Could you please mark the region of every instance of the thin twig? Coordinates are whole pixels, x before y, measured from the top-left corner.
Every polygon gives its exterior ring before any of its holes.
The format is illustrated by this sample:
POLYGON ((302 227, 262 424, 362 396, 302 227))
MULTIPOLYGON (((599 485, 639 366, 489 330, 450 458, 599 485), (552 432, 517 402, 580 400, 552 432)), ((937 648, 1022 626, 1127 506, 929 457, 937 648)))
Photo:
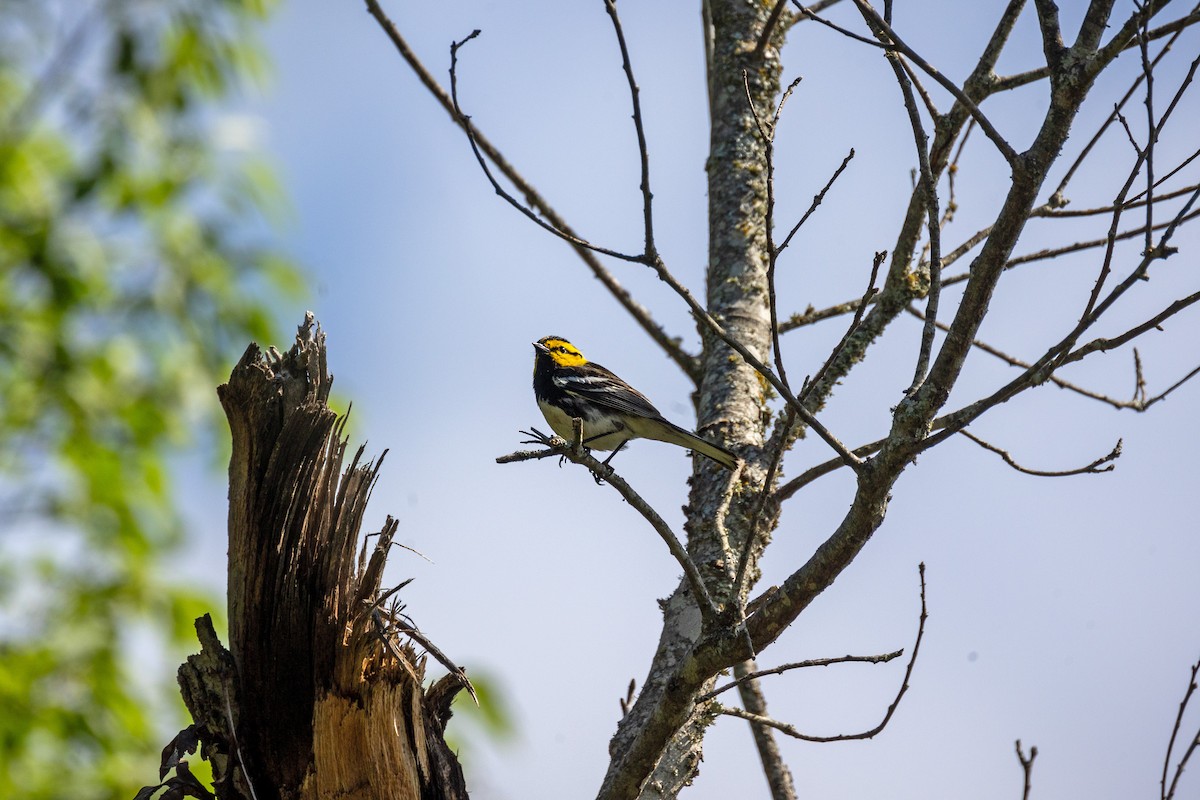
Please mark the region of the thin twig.
POLYGON ((839 734, 831 736, 815 736, 803 733, 793 726, 765 716, 753 714, 737 708, 714 704, 714 710, 719 713, 738 717, 759 725, 767 725, 795 738, 812 742, 827 742, 866 739, 872 738, 880 733, 890 721, 907 690, 924 631, 927 614, 925 591, 925 566, 923 562, 919 566, 921 589, 921 611, 917 635, 907 667, 899 690, 880 723, 869 730, 852 734, 839 734))
POLYGON ((1019 161, 1019 156, 972 99, 961 89, 910 47, 899 37, 891 26, 875 10, 866 0, 853 0, 869 24, 876 26, 891 41, 890 45, 883 45, 888 49, 895 49, 902 53, 954 96, 971 115, 1008 163, 1015 167, 1019 161))
POLYGON ((799 77, 793 80, 782 94, 768 127, 761 117, 754 103, 747 72, 743 70, 743 83, 748 106, 754 119, 764 146, 764 158, 766 173, 766 203, 764 225, 768 256, 767 275, 769 308, 774 356, 776 371, 784 385, 790 388, 779 342, 775 278, 779 254, 786 244, 776 249, 773 236, 775 199, 774 192, 774 140, 782 110, 787 100, 801 81, 799 77))
POLYGON ((1153 68, 1150 61, 1146 36, 1148 32, 1148 18, 1143 18, 1141 29, 1138 38, 1141 61, 1146 86, 1144 100, 1147 120, 1146 167, 1145 242, 1145 251, 1151 251, 1153 242, 1153 224, 1155 175, 1155 146, 1159 132, 1155 120, 1153 99, 1154 81, 1153 68))
MULTIPOLYGON (((771 457, 751 517, 752 523, 743 543, 735 571, 734 581, 731 587, 731 602, 735 602, 739 610, 740 622, 745 623, 745 607, 740 601, 742 593, 747 590, 746 577, 750 554, 761 532, 766 526, 766 520, 763 513, 777 475, 784 451, 784 440, 782 436, 771 443, 771 457)), ((795 422, 795 409, 789 405, 785 411, 783 430, 789 430, 795 422)), ((839 463, 846 463, 839 458, 839 463)), ((754 650, 751 642, 750 651, 754 650)))
POLYGON ((1153 316, 1115 337, 1099 337, 1069 352, 1060 359, 1060 366, 1073 363, 1094 352, 1111 350, 1122 346, 1150 330, 1159 329, 1165 320, 1200 301, 1200 291, 1175 301, 1153 316))
POLYGON ((776 667, 751 672, 734 680, 697 697, 696 702, 701 703, 713 698, 748 681, 771 675, 776 675, 793 670, 814 667, 824 667, 844 663, 867 663, 876 664, 888 662, 903 655, 903 648, 889 653, 866 656, 847 655, 839 657, 812 659, 784 664, 776 667))
POLYGON ((739 485, 742 471, 745 466, 745 461, 739 461, 734 470, 730 472, 715 513, 713 521, 722 553, 729 553, 731 549, 726 521, 734 493, 735 488, 739 485))
POLYGON ((878 251, 874 255, 868 286, 864 294, 856 305, 854 316, 849 326, 839 342, 817 372, 806 384, 801 395, 801 402, 807 402, 811 394, 817 386, 821 385, 830 367, 838 357, 852 337, 859 329, 867 306, 878 293, 876 286, 879 270, 887 255, 887 251, 878 251))
MULTIPOLYGON (((1108 205, 1084 209, 1055 208, 1047 204, 1036 209, 1031 213, 1031 217, 1056 218, 1063 218, 1095 216, 1113 213, 1114 205, 1108 205)), ((1170 192, 1155 195, 1152 202, 1159 203, 1191 193, 1200 188, 1200 184, 1193 184, 1170 192)), ((1124 210, 1136 209, 1146 204, 1144 191, 1126 201, 1121 205, 1124 210)), ((1166 175, 1156 181, 1156 188, 1172 176, 1166 175)), ((1200 150, 1196 150, 1189 159, 1200 157, 1200 150)))
POLYGON ((812 203, 801 218, 790 231, 778 248, 778 252, 782 252, 790 243, 793 237, 821 204, 829 190, 856 155, 855 149, 851 148, 847 155, 818 194, 814 196, 812 203))
POLYGON ((1031 746, 1028 757, 1026 757, 1023 751, 1021 741, 1018 739, 1015 744, 1016 753, 1023 770, 1024 778, 1023 800, 1029 800, 1031 789, 1031 780, 1033 763, 1037 756, 1038 751, 1036 746, 1031 746))
MULTIPOLYGON (((780 253, 791 238, 790 233, 782 246, 776 247, 774 240, 774 139, 785 103, 801 81, 800 77, 795 78, 781 95, 768 130, 755 106, 747 72, 743 69, 743 84, 747 102, 764 145, 764 158, 766 173, 766 205, 764 223, 768 264, 766 273, 772 347, 777 371, 784 386, 790 390, 785 368, 779 336, 778 311, 775 276, 780 253)), ((775 482, 785 450, 783 440, 773 441, 767 450, 770 454, 766 471, 750 518, 752 522, 745 536, 734 571, 729 600, 737 609, 740 630, 746 635, 748 650, 753 654, 754 648, 745 624, 746 611, 741 599, 745 587, 746 575, 751 553, 760 533, 767 526, 763 513, 766 501, 775 482)), ((796 409, 789 405, 784 415, 789 427, 795 419, 796 409)), ((810 211, 819 203, 815 198, 810 211)), ((804 222, 803 218, 792 233, 804 222)), ((781 10, 782 1, 775 10, 781 10)), ((824 197, 825 189, 818 195, 824 197)))
POLYGON ((817 310, 811 306, 802 313, 795 314, 780 323, 781 333, 787 333, 793 330, 847 314, 856 312, 861 306, 860 301, 856 299, 817 310))
POLYGON ((511 206, 544 230, 577 247, 583 248, 624 261, 635 263, 643 263, 643 256, 626 253, 592 243, 549 222, 514 196, 503 187, 493 173, 477 141, 471 117, 462 111, 457 94, 457 67, 458 51, 482 32, 478 28, 462 39, 451 44, 450 93, 455 113, 467 137, 475 158, 495 192, 511 206))
MULTIPOLYGON (((631 295, 591 251, 581 247, 573 247, 575 252, 599 281, 655 343, 698 385, 700 377, 699 359, 683 349, 679 339, 670 335, 653 318, 648 310, 634 299, 631 295)), ((453 100, 424 65, 376 0, 365 0, 368 11, 376 20, 399 54, 423 85, 459 127, 465 127, 465 122, 455 111, 453 100)), ((518 172, 476 126, 471 125, 475 142, 505 178, 510 181, 522 197, 556 228, 574 236, 571 228, 528 181, 518 172)))
MULTIPOLYGON (((1060 388, 1109 405, 1119 410, 1130 409, 1141 412, 1163 399, 1199 371, 1199 367, 1162 393, 1152 397, 1145 396, 1139 361, 1139 365, 1135 370, 1135 378, 1142 389, 1142 395, 1131 400, 1123 400, 1085 388, 1052 374, 1047 380, 1060 388)), ((1031 367, 1030 363, 1017 358, 979 339, 972 339, 972 346, 1004 362, 1010 366, 1026 369, 1031 367)), ((924 319, 922 312, 911 305, 905 310, 919 319, 924 319)), ((940 331, 948 331, 949 326, 939 321, 937 325, 940 331)))
MULTIPOLYGON (((1191 162, 1200 157, 1200 149, 1195 150, 1179 164, 1155 182, 1155 189, 1187 167, 1191 162)), ((1158 202, 1185 193, 1196 186, 1193 186, 1176 190, 1171 193, 1157 196, 1154 201, 1158 202)), ((1141 192, 1126 201, 1126 207, 1135 207, 1142 204, 1139 202, 1145 196, 1145 192, 1141 192)), ((1194 65, 1200 65, 1200 58, 1198 58, 1194 65)))
POLYGON ((928 91, 921 82, 918 74, 909 61, 901 56, 898 56, 899 65, 903 68, 905 74, 912 83, 921 99, 927 112, 932 120, 936 121, 942 116, 933 101, 931 96, 928 91))
MULTIPOLYGON (((1117 112, 1108 116, 1085 145, 1067 170, 1052 196, 1062 197, 1069 183, 1079 168, 1103 135, 1112 124, 1117 121, 1117 112)), ((1144 71, 1138 74, 1123 96, 1119 99, 1115 105, 1116 110, 1122 109, 1132 97, 1146 76, 1144 71)), ((1151 68, 1155 67, 1167 54, 1183 32, 1184 28, 1180 28, 1172 33, 1171 37, 1162 47, 1151 63, 1151 68)), ((1146 34, 1138 37, 1137 45, 1142 46, 1149 41, 1146 34)), ((1200 4, 1195 8, 1200 9, 1200 4)))
MULTIPOLYGON (((801 489, 818 479, 838 470, 845 465, 841 458, 834 458, 810 468, 796 477, 788 481, 777 489, 773 498, 775 503, 782 503, 794 495, 801 489)), ((879 451, 887 439, 881 439, 856 448, 852 451, 861 458, 865 458, 879 451)))
POLYGON ((626 694, 623 698, 619 698, 619 703, 622 713, 622 719, 628 714, 633 704, 637 684, 636 679, 631 678, 627 688, 626 694))
MULTIPOLYGON (((789 0, 777 0, 765 24, 754 51, 754 55, 756 58, 761 56, 781 18, 783 10, 789 0)), ((819 12, 842 1, 840 0, 819 0, 808 7, 815 12, 819 12)), ((799 21, 806 17, 799 17, 792 21, 799 21)))
POLYGON ((818 16, 816 5, 806 7, 797 0, 792 0, 802 17, 817 22, 846 37, 870 46, 885 50, 890 49, 888 45, 882 44, 867 37, 861 36, 822 17, 818 16))
POLYGON ((1189 759, 1200 744, 1200 728, 1177 765, 1169 787, 1167 783, 1167 777, 1174 748, 1182 723, 1186 709, 1193 695, 1197 689, 1197 677, 1200 672, 1200 660, 1191 669, 1188 685, 1183 698, 1172 730, 1164 760, 1161 784, 1161 800, 1172 800, 1179 780, 1189 759))
MULTIPOLYGON (((889 53, 888 58, 901 90, 912 130, 913 140, 917 150, 921 182, 920 194, 924 198, 929 240, 929 287, 927 293, 927 319, 921 340, 913 380, 904 393, 910 396, 921 387, 927 374, 931 357, 941 289, 941 257, 939 200, 929 158, 929 142, 912 91, 911 82, 902 67, 902 59, 897 53, 889 53)), ((854 0, 876 35, 882 40, 888 30, 886 22, 876 16, 872 19, 873 9, 861 0, 854 0)), ((934 124, 939 118, 934 115, 934 124)))
POLYGON ((382 613, 378 609, 371 611, 371 618, 375 625, 382 641, 391 654, 409 673, 418 687, 421 685, 421 680, 413 670, 407 659, 398 649, 391 639, 391 634, 400 633, 415 641, 455 676, 461 685, 478 705, 479 701, 474 688, 467 676, 464 669, 456 664, 424 635, 415 625, 401 623, 395 620, 391 626, 384 622, 382 613))
POLYGON ((1115 468, 1114 461, 1120 457, 1122 449, 1122 440, 1119 439, 1113 449, 1106 455, 1096 459, 1083 467, 1068 470, 1056 471, 1035 470, 1021 465, 1005 450, 987 442, 964 429, 958 432, 981 447, 1000 456, 1013 469, 1024 474, 1041 477, 1062 477, 1086 474, 1097 474, 1111 471, 1115 468))
MULTIPOLYGON (((1011 258, 1006 263, 1005 270, 1018 266, 1039 261, 1050 260, 1062 255, 1108 246, 1112 242, 1121 241, 1138 237, 1145 232, 1144 226, 1138 226, 1103 238, 1078 242, 1055 248, 1049 248, 1011 258)), ((1175 227, 1181 222, 1188 222, 1200 216, 1200 208, 1169 222, 1155 223, 1155 231, 1175 227)), ((945 277, 942 282, 943 287, 963 282, 970 278, 970 271, 945 277)), ((833 306, 821 319, 848 313, 844 306, 833 306)), ((1191 187, 1194 195, 1200 186, 1191 187)))
POLYGON ((639 88, 634 75, 629 52, 623 30, 614 0, 605 0, 605 8, 611 20, 621 54, 623 69, 627 79, 632 107, 632 114, 638 146, 640 165, 640 188, 643 198, 644 242, 644 252, 647 257, 653 257, 656 253, 653 230, 652 195, 650 183, 649 156, 641 109, 639 88))

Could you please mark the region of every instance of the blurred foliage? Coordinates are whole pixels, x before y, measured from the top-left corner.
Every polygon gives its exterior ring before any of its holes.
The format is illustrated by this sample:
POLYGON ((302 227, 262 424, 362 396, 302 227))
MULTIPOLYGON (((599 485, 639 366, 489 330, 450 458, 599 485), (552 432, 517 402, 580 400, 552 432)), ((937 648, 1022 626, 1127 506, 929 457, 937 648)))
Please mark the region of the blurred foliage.
POLYGON ((219 106, 246 79, 261 78, 265 62, 255 36, 273 3, 265 0, 0 0, 0 798, 129 798, 153 775, 164 732, 184 716, 169 677, 179 654, 194 643, 193 618, 224 603, 163 579, 162 568, 182 540, 168 459, 197 430, 218 441, 214 389, 248 339, 274 341, 268 298, 300 291, 296 269, 260 245, 273 189, 260 168, 221 146, 219 106))
POLYGON ((514 743, 517 737, 517 730, 515 716, 507 701, 507 696, 496 677, 483 669, 472 668, 470 677, 478 702, 472 701, 467 692, 460 692, 455 698, 453 705, 456 720, 460 719, 466 723, 466 731, 456 724, 446 731, 446 739, 452 750, 456 751, 461 761, 469 761, 471 751, 481 740, 494 744, 514 743))

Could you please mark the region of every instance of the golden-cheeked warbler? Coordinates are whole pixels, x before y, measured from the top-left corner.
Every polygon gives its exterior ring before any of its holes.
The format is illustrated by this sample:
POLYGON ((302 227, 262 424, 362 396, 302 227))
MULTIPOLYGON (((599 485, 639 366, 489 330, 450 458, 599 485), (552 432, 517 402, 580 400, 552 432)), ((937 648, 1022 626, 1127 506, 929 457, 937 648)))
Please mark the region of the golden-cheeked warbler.
POLYGON ((580 418, 583 423, 583 445, 591 449, 614 452, 604 461, 606 465, 630 439, 645 438, 670 443, 698 452, 727 468, 734 469, 740 460, 729 450, 707 441, 665 419, 647 398, 603 366, 589 361, 568 341, 558 336, 547 336, 534 343, 535 355, 533 386, 539 407, 553 431, 568 442, 574 438, 572 418, 580 418))

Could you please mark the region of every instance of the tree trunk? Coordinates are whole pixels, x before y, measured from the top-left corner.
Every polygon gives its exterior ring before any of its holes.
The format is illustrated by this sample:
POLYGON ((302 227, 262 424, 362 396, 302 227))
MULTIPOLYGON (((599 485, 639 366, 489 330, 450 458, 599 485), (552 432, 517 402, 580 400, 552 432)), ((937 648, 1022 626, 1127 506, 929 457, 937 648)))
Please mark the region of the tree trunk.
POLYGON ((407 634, 437 656, 441 655, 385 603, 392 592, 381 593, 380 579, 397 524, 389 517, 372 550, 358 544, 363 512, 380 465, 363 459, 362 447, 342 473, 347 441, 342 434, 345 421, 326 406, 330 385, 323 333, 308 314, 292 349, 282 356, 272 349, 266 356, 253 343, 218 393, 231 425, 228 600, 231 649, 223 649, 206 616, 196 623, 204 650, 179 668, 181 687, 205 756, 212 759, 217 796, 224 799, 326 798, 388 800, 453 800, 467 797, 460 766, 442 737, 454 695, 468 684, 458 668, 425 691, 422 686, 426 658, 398 634, 407 634))
MULTIPOLYGON (((772 4, 710 0, 706 25, 709 42, 710 155, 707 162, 709 207, 708 311, 724 328, 761 360, 769 361, 771 329, 767 274, 769 255, 764 221, 767 203, 765 148, 750 102, 768 119, 779 94, 781 66, 777 54, 786 25, 779 25, 771 42, 759 53, 754 52, 772 4)), ((698 459, 687 511, 688 549, 717 604, 729 604, 734 568, 728 553, 739 553, 753 522, 753 512, 765 474, 764 464, 753 456, 764 446, 764 385, 757 371, 701 325, 704 347, 697 413, 700 431, 748 455, 740 490, 735 492, 721 534, 716 525, 729 474, 698 459)), ((638 701, 617 731, 611 750, 630 758, 644 758, 657 763, 640 789, 620 788, 607 780, 600 797, 674 798, 696 776, 702 756, 703 731, 712 721, 712 715, 694 712, 691 702, 676 703, 663 695, 685 696, 690 682, 683 676, 701 633, 700 614, 687 582, 683 580, 664 604, 664 624, 658 648, 638 701), (676 732, 664 748, 655 742, 656 719, 676 719, 676 732)), ((774 523, 760 525, 760 539, 751 552, 751 575, 774 523)), ((712 687, 716 674, 689 687, 693 696, 712 687)), ((615 757, 609 779, 626 766, 615 757)))

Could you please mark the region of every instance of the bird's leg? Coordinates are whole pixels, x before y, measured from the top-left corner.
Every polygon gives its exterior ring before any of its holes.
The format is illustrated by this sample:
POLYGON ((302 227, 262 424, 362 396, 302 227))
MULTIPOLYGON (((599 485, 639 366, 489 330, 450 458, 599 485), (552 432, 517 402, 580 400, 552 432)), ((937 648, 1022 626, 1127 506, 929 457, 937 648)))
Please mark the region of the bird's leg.
POLYGON ((603 460, 602 465, 608 466, 610 461, 614 458, 617 453, 621 451, 628 441, 626 440, 616 447, 613 451, 607 458, 603 460))
POLYGON ((598 486, 603 483, 605 477, 613 473, 613 468, 609 465, 614 456, 623 449, 628 440, 622 442, 601 462, 601 466, 607 469, 607 473, 602 477, 598 472, 593 475, 598 486))

